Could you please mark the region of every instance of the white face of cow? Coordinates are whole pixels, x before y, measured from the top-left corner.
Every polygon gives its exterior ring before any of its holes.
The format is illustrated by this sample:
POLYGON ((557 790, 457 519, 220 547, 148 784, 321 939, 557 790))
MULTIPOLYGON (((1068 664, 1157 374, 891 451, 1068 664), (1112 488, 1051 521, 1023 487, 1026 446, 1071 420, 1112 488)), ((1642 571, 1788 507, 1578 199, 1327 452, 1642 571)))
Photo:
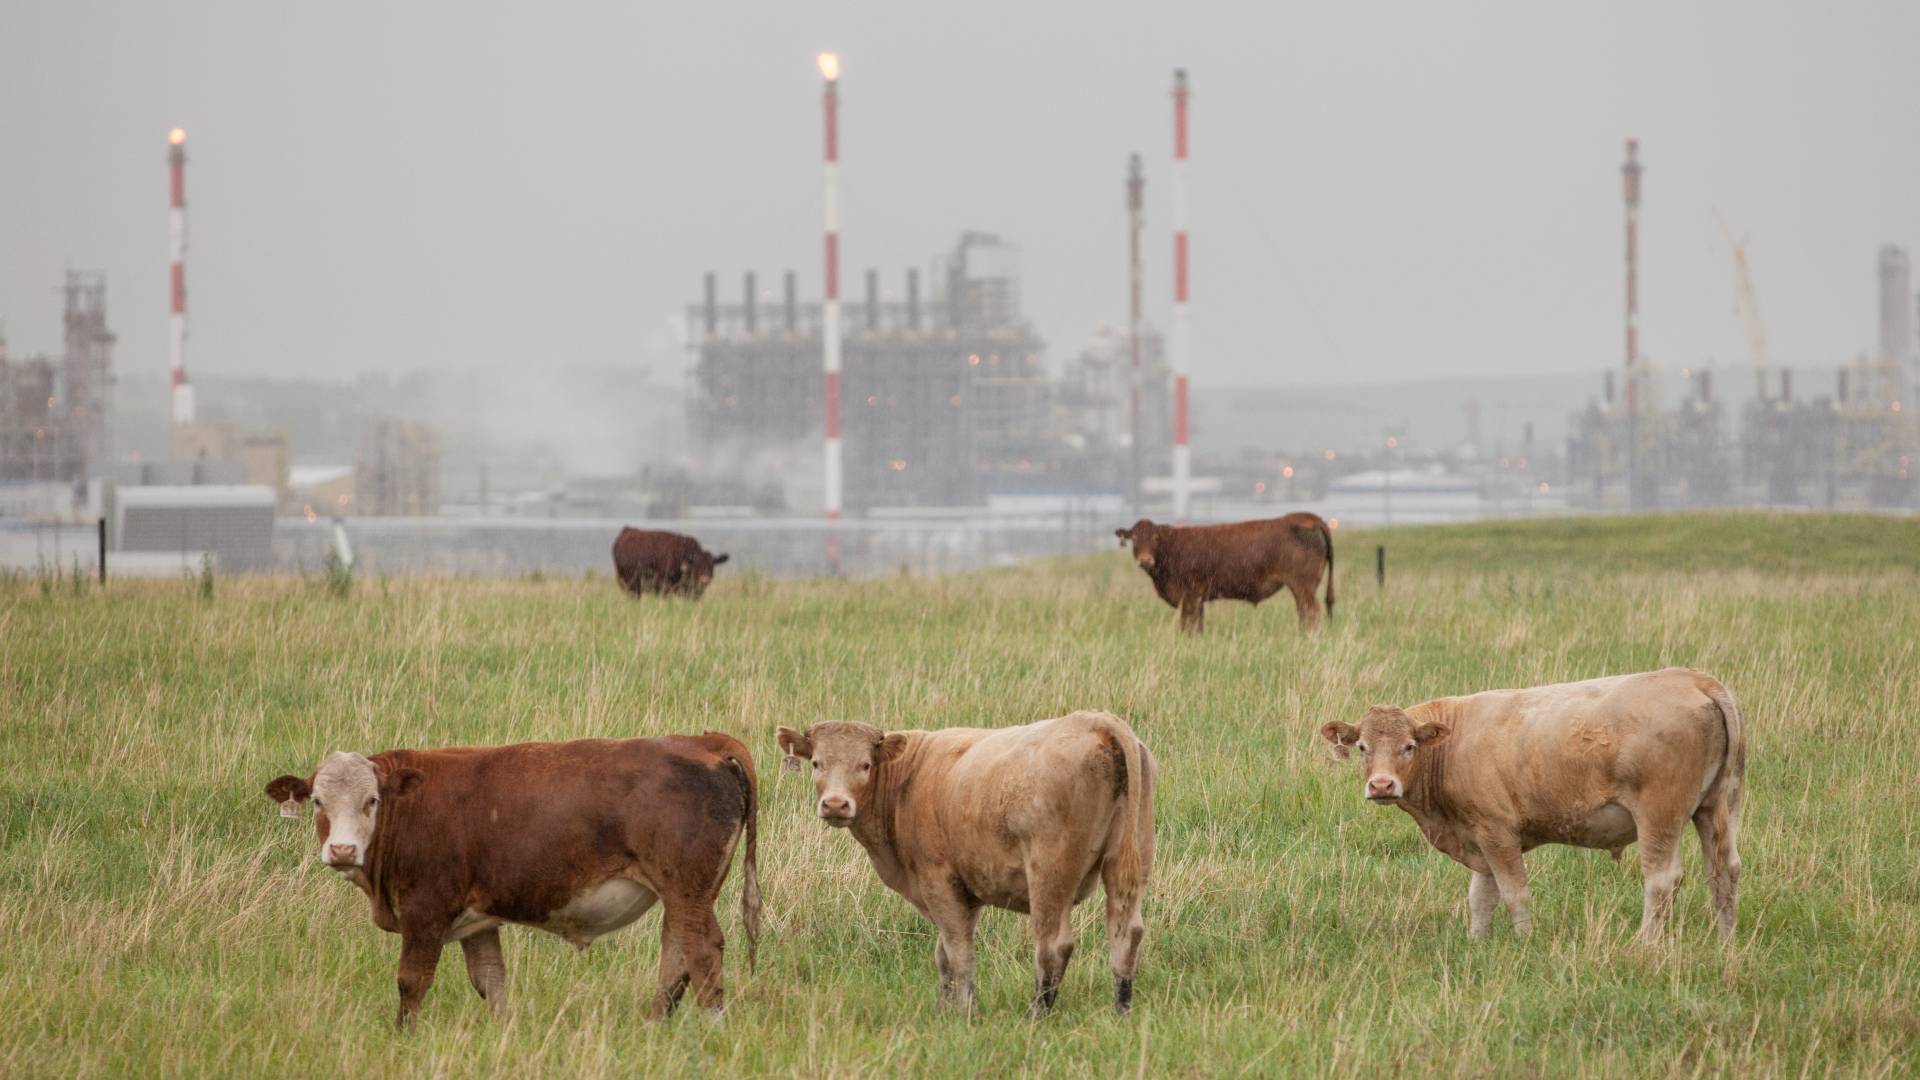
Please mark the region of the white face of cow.
POLYGON ((359 753, 333 752, 324 759, 315 774, 312 789, 319 843, 318 857, 329 866, 344 872, 364 866, 366 854, 371 844, 380 803, 379 780, 372 762, 359 753))
MULTIPOLYGON (((309 781, 283 774, 265 786, 267 796, 280 805, 283 816, 298 817, 302 805, 310 799, 315 804, 319 859, 325 864, 346 874, 365 866, 381 804, 381 776, 369 758, 352 752, 334 752, 325 757, 309 781)), ((402 791, 420 778, 413 769, 402 769, 396 779, 402 791)))
POLYGON ((813 725, 803 733, 784 727, 778 729, 777 740, 794 768, 800 760, 810 760, 816 788, 816 814, 826 825, 847 828, 856 821, 862 799, 868 794, 877 768, 893 758, 905 747, 905 736, 886 733, 874 726, 854 722, 827 722, 813 725))

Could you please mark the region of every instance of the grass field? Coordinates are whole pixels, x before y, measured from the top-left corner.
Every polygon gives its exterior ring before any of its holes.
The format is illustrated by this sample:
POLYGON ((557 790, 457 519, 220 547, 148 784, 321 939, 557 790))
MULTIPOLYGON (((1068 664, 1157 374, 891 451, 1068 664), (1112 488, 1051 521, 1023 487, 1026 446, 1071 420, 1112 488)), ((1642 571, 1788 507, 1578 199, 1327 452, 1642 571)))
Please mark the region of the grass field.
MULTIPOLYGON (((357 581, 343 598, 318 580, 126 583, 102 591, 16 578, 0 584, 0 1076, 173 1075, 1073 1075, 1914 1075, 1920 1071, 1920 733, 1920 524, 1913 520, 1729 514, 1339 533, 1339 608, 1328 633, 1299 635, 1290 603, 1214 606, 1204 639, 1187 639, 1123 554, 936 580, 793 582, 724 574, 703 603, 631 601, 608 580, 357 581), (727 1018, 643 1023, 657 954, 657 915, 578 954, 555 937, 508 928, 509 1018, 492 1022, 450 950, 413 1032, 392 1030, 397 939, 372 927, 361 895, 313 861, 311 821, 283 821, 259 789, 279 772, 307 772, 324 751, 707 730, 737 733, 759 758, 766 931, 757 975, 731 950, 727 1018), (1741 698, 1751 739, 1739 935, 1731 948, 1716 943, 1693 840, 1668 945, 1632 945, 1642 899, 1635 859, 1554 847, 1529 856, 1537 929, 1521 942, 1500 917, 1488 942, 1466 938, 1466 871, 1429 848, 1404 813, 1363 803, 1357 773, 1329 761, 1315 729, 1379 703, 1673 665, 1714 672, 1741 698), (1097 899, 1075 913, 1081 945, 1051 1019, 1024 1020, 1031 964, 1020 917, 989 911, 982 923, 976 1019, 935 1012, 931 927, 881 885, 852 840, 813 821, 809 781, 779 772, 774 727, 842 717, 896 727, 1009 724, 1101 707, 1128 718, 1159 757, 1158 846, 1135 1014, 1112 1017, 1097 899), (1373 543, 1389 546, 1388 585, 1373 582, 1373 543)), ((738 941, 737 871, 723 901, 722 926, 738 941)))

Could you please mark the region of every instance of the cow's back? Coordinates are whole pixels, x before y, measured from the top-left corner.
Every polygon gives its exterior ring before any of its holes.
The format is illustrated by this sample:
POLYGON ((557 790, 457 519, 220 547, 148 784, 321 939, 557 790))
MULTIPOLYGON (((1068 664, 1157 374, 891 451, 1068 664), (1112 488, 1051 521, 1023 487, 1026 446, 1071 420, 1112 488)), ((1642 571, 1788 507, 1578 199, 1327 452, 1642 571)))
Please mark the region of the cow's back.
POLYGON ((1720 685, 1710 676, 1681 667, 1659 671, 1440 699, 1407 710, 1416 722, 1433 718, 1449 725, 1443 795, 1448 802, 1471 805, 1495 801, 1510 802, 1532 816, 1551 815, 1565 807, 1615 800, 1620 793, 1666 783, 1709 784, 1727 748, 1726 722, 1708 689, 1720 685))

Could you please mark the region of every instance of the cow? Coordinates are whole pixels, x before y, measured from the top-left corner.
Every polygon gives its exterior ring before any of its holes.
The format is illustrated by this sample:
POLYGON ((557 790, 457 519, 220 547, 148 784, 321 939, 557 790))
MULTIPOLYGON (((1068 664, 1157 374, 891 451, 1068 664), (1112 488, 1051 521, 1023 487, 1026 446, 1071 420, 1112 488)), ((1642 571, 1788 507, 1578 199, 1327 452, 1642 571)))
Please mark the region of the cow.
POLYGON ((1051 1009, 1074 946, 1069 913, 1100 882, 1105 890, 1107 936, 1117 1013, 1129 1011, 1144 928, 1140 912, 1152 860, 1155 759, 1126 723, 1109 713, 1085 712, 1004 729, 955 728, 890 732, 859 722, 817 722, 803 733, 781 726, 776 735, 791 770, 810 758, 816 788, 816 815, 829 826, 849 830, 864 849, 882 881, 935 924, 939 1004, 967 1013, 974 1008, 974 932, 983 907, 1030 913, 1036 972, 1030 1015, 1039 1018, 1051 1009))
POLYGON ((713 579, 715 568, 729 560, 728 553, 714 554, 707 552, 695 538, 680 533, 623 527, 613 543, 612 552, 617 578, 624 587, 636 596, 651 594, 672 595, 695 599, 702 596, 713 579))
POLYGON ((264 788, 286 816, 297 817, 310 799, 316 812, 317 858, 366 894, 375 925, 400 937, 398 1026, 406 1027, 432 983, 443 947, 460 941, 469 981, 496 1014, 504 1010, 505 970, 497 928, 508 922, 547 930, 584 951, 595 939, 640 919, 656 902, 662 903, 662 950, 652 1016, 668 1015, 691 982, 700 1005, 717 1015, 723 1001, 722 933, 713 910, 737 843, 744 834, 742 914, 751 966, 759 932, 760 895, 757 877, 757 780, 749 751, 731 736, 712 732, 697 736, 561 742, 326 755, 309 778, 280 775, 264 788))
POLYGON ((1324 571, 1326 583, 1325 610, 1330 617, 1335 601, 1333 570, 1334 552, 1329 525, 1317 515, 1303 512, 1272 519, 1208 526, 1169 526, 1142 518, 1131 527, 1114 530, 1122 546, 1131 542, 1136 563, 1150 578, 1159 597, 1178 610, 1181 630, 1196 633, 1203 631, 1204 605, 1210 600, 1243 600, 1256 605, 1285 588, 1291 589, 1302 629, 1313 630, 1320 625, 1321 611, 1316 593, 1324 571))
POLYGON ((1711 676, 1681 667, 1661 671, 1432 700, 1408 709, 1375 705, 1357 725, 1334 721, 1319 729, 1339 759, 1356 750, 1365 764, 1364 796, 1375 803, 1396 805, 1412 816, 1431 845, 1473 871, 1468 896, 1470 936, 1485 937, 1497 902, 1504 900, 1517 934, 1528 934, 1532 918, 1523 852, 1548 842, 1610 851, 1617 860, 1625 846, 1637 840, 1645 894, 1639 940, 1651 943, 1661 939, 1682 874, 1680 844, 1689 818, 1698 834, 1720 938, 1732 938, 1741 865, 1737 847, 1746 751, 1743 716, 1730 690, 1711 676))

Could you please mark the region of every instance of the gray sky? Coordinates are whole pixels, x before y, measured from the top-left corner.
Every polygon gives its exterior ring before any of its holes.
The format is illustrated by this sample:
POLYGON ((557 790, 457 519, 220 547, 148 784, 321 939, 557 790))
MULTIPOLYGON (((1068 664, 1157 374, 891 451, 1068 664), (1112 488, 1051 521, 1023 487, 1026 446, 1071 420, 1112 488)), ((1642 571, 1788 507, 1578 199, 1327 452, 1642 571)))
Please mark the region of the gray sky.
POLYGON ((1000 231, 1025 245, 1027 302, 1059 363, 1098 325, 1124 318, 1122 175, 1129 151, 1143 151, 1148 172, 1150 318, 1166 320, 1171 68, 1192 76, 1195 381, 1282 383, 1594 369, 1620 360, 1622 138, 1637 134, 1644 148, 1643 342, 1657 362, 1744 364, 1727 249, 1711 217, 1717 207, 1746 235, 1773 350, 1789 364, 1829 365, 1873 344, 1875 250, 1885 240, 1920 245, 1920 3, 1246 4, 997 3, 324 3, 9 0, 0 14, 0 313, 15 353, 58 349, 56 284, 65 265, 107 270, 121 371, 165 369, 165 133, 176 124, 189 131, 191 370, 305 377, 417 366, 649 362, 677 372, 666 320, 696 296, 707 268, 736 292, 741 270, 801 270, 804 295, 820 290, 817 50, 843 54, 844 261, 849 278, 877 264, 888 289, 966 226, 1000 231))

